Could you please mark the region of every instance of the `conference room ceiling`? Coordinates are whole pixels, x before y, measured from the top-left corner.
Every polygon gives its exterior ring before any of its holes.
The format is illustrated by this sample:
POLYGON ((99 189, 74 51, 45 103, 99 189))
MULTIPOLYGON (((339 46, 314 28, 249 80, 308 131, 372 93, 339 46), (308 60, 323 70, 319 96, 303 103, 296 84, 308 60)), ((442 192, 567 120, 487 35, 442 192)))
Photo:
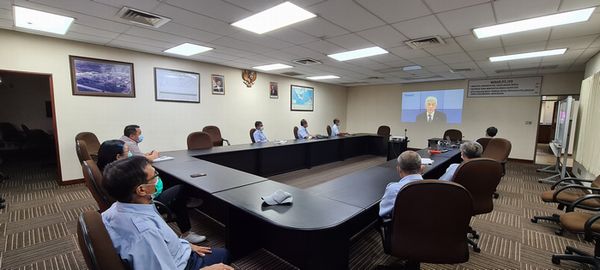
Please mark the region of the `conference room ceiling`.
POLYGON ((41 34, 14 27, 13 5, 74 17, 75 21, 65 36, 48 34, 44 35, 168 56, 164 50, 186 42, 212 47, 212 51, 184 58, 238 68, 247 69, 256 66, 277 63, 289 64, 295 68, 268 72, 275 74, 293 71, 302 74, 294 77, 301 78, 308 76, 332 74, 342 77, 325 82, 342 85, 368 85, 456 79, 534 75, 584 70, 586 62, 600 50, 600 9, 596 9, 588 21, 579 23, 477 40, 471 30, 474 28, 600 5, 600 0, 391 0, 295 0, 291 2, 317 15, 317 17, 261 35, 255 34, 229 25, 234 22, 283 2, 264 0, 88 0, 1 0, 0 5, 0 28, 41 34), (173 19, 159 28, 139 26, 123 20, 117 14, 124 5, 173 19), (569 48, 564 55, 504 62, 490 62, 487 57, 516 53, 559 48, 569 48), (389 54, 341 62, 331 59, 326 55, 378 45, 387 50, 389 54), (422 49, 413 49, 405 44, 406 40, 438 35, 446 44, 422 49), (305 66, 291 62, 302 57, 320 60, 322 64, 305 66), (421 65, 423 69, 409 72, 402 71, 402 66, 421 65))

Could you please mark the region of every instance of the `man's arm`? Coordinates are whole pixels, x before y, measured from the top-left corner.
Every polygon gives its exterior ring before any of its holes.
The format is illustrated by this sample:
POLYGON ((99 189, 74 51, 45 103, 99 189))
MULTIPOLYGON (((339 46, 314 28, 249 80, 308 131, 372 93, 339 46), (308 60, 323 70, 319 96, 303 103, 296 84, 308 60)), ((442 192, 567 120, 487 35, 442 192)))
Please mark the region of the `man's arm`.
POLYGON ((381 200, 380 205, 379 216, 383 218, 390 218, 399 189, 397 183, 390 183, 386 188, 385 192, 381 200))
POLYGON ((159 152, 155 150, 152 151, 148 153, 145 153, 144 156, 150 161, 152 161, 159 157, 159 152))
MULTIPOLYGON (((169 249, 166 244, 165 240, 159 232, 155 230, 147 230, 140 235, 140 237, 136 243, 132 243, 132 248, 126 259, 131 267, 134 269, 160 270, 167 269, 178 269, 178 266, 169 249)), ((189 256, 189 252, 186 254, 189 256)))

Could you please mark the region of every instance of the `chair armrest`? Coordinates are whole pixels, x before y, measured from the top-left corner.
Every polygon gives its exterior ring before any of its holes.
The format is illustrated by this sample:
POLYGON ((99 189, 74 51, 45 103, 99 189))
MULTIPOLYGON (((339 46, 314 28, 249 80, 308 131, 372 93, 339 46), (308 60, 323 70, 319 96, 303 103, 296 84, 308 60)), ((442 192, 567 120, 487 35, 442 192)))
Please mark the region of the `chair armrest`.
POLYGON ((570 184, 572 185, 567 185, 560 188, 553 193, 553 201, 559 202, 565 204, 569 204, 573 202, 565 202, 558 200, 558 195, 562 192, 569 189, 577 189, 589 191, 590 191, 591 194, 593 191, 597 191, 595 192, 600 193, 600 188, 597 188, 582 186, 575 184, 570 184))
POLYGON ((153 202, 159 213, 163 212, 163 211, 167 214, 167 218, 164 220, 167 222, 174 220, 173 214, 172 212, 166 205, 161 202, 157 200, 153 200, 153 202))
POLYGON ((230 144, 230 142, 226 139, 222 138, 222 141, 227 143, 228 147, 230 144))
POLYGON ((591 194, 582 197, 578 199, 574 202, 568 205, 566 212, 571 212, 575 209, 573 208, 580 208, 588 210, 596 211, 600 211, 600 208, 588 207, 582 207, 578 205, 580 204, 584 201, 592 199, 600 199, 600 194, 591 194))
POLYGON ((594 181, 592 180, 582 179, 570 177, 568 177, 563 179, 562 179, 553 184, 551 188, 553 191, 557 186, 561 185, 565 185, 565 182, 569 181, 573 184, 578 184, 575 182, 582 182, 591 183, 594 181))
POLYGON ((593 216, 587 220, 584 226, 584 240, 592 242, 593 240, 593 238, 594 234, 598 234, 592 230, 592 226, 599 218, 600 220, 600 214, 598 214, 593 216))

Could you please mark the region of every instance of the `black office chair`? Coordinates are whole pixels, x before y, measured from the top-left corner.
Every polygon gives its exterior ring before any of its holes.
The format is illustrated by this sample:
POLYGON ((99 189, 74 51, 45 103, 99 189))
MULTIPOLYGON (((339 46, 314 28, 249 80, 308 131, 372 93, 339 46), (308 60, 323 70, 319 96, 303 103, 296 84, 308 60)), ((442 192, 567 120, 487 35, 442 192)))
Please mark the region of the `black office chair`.
POLYGON ((251 128, 249 132, 250 138, 253 144, 254 143, 256 142, 253 135, 256 130, 255 128, 251 128))
POLYGON ((462 133, 460 130, 454 129, 449 129, 445 131, 443 135, 443 139, 447 139, 449 138, 451 142, 457 142, 462 141, 462 133))
POLYGON ((293 132, 295 139, 300 139, 298 133, 299 128, 296 126, 293 128, 293 132))
POLYGON ((332 135, 332 129, 330 125, 327 125, 326 130, 329 137, 333 136, 332 135))

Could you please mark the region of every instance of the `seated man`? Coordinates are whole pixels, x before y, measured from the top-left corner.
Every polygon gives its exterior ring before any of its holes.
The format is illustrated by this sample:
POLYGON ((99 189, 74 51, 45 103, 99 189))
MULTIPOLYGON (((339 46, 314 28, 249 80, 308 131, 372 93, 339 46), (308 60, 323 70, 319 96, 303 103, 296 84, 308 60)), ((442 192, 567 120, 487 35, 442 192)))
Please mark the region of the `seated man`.
POLYGON ((268 140, 266 136, 263 131, 264 131, 264 127, 262 122, 260 121, 256 121, 255 124, 255 129, 256 129, 253 134, 253 137, 256 143, 264 142, 268 142, 268 140))
POLYGON ((401 178, 398 182, 393 182, 388 184, 385 190, 385 192, 381 200, 379 214, 384 220, 388 220, 392 218, 393 209, 397 194, 404 186, 414 181, 423 180, 421 173, 423 169, 421 165, 421 158, 419 154, 409 150, 402 153, 397 159, 397 166, 396 168, 398 173, 401 178))
POLYGON ((302 125, 299 127, 298 134, 299 138, 304 139, 309 139, 313 137, 309 132, 307 129, 308 125, 306 120, 304 119, 302 119, 300 123, 302 125))
POLYGON ((348 134, 349 133, 344 133, 340 132, 340 120, 336 118, 336 119, 333 120, 333 126, 331 127, 332 131, 331 137, 332 136, 344 136, 348 134))
MULTIPOLYGON (((199 200, 191 197, 189 193, 190 189, 185 187, 182 183, 168 188, 152 199, 154 199, 166 205, 175 215, 177 225, 182 233, 181 238, 196 244, 204 241, 207 238, 192 231, 188 213, 188 205, 192 208, 200 206, 199 200)), ((109 140, 102 143, 98 152, 98 160, 97 165, 102 173, 107 165, 117 160, 124 159, 132 156, 127 145, 122 140, 109 140)), ((162 187, 162 180, 158 179, 161 183, 161 189, 162 187)))
MULTIPOLYGON (((460 147, 461 157, 464 163, 465 162, 471 159, 480 157, 483 151, 483 147, 477 142, 468 141, 461 144, 460 147)), ((452 179, 455 173, 457 168, 459 167, 461 163, 454 163, 450 164, 445 173, 438 179, 447 181, 452 179)))
POLYGON ((151 161, 159 157, 159 152, 154 150, 148 153, 142 153, 138 145, 143 141, 143 136, 139 125, 127 125, 124 130, 124 135, 119 139, 126 143, 129 148, 129 151, 134 155, 143 155, 151 161))
POLYGON ((107 165, 104 172, 103 186, 110 196, 118 200, 111 207, 102 214, 102 220, 107 230, 115 248, 121 259, 125 261, 131 269, 199 269, 203 267, 207 269, 234 269, 221 263, 227 263, 228 253, 225 249, 196 246, 178 237, 157 212, 151 198, 158 196, 161 190, 157 186, 159 176, 146 158, 136 156, 131 158, 118 160, 107 165))
POLYGON ((498 129, 492 126, 492 127, 487 128, 486 131, 486 137, 492 138, 495 137, 498 131, 498 129))

